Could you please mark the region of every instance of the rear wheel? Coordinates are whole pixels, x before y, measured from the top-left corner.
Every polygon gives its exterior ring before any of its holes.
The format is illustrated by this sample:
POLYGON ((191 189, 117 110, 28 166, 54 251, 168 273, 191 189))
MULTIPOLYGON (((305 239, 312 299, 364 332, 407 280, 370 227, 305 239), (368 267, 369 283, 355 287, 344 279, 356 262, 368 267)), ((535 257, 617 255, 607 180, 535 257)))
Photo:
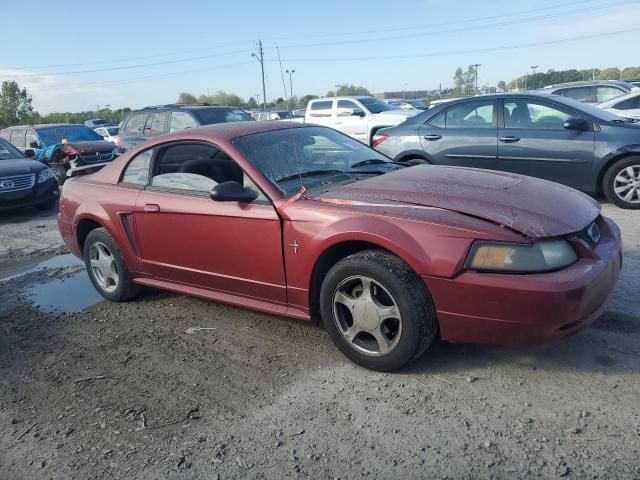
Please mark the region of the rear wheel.
POLYGON ((139 287, 135 285, 115 241, 103 227, 91 231, 85 240, 84 251, 85 265, 92 283, 102 296, 111 301, 120 302, 126 301, 137 295, 139 291, 139 287))
POLYGON ((622 208, 629 209, 640 209, 640 157, 629 157, 618 161, 611 165, 604 175, 603 182, 603 191, 608 200, 622 208))
POLYGON ((334 265, 327 274, 321 289, 321 308, 323 323, 333 341, 346 356, 356 363, 372 370, 385 371, 397 370, 421 355, 433 341, 437 332, 437 322, 434 307, 422 280, 399 258, 381 251, 371 250, 351 255, 334 265))

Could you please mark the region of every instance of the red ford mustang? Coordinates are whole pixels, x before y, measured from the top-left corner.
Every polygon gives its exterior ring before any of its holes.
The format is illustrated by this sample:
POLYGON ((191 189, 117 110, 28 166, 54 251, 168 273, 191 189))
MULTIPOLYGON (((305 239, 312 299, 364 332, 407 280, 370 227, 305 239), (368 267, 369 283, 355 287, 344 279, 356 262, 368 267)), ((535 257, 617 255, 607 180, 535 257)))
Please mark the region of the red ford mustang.
POLYGON ((394 371, 422 354, 438 335, 445 341, 514 344, 553 342, 576 332, 594 321, 604 310, 622 266, 620 232, 612 221, 600 215, 599 203, 577 191, 551 182, 504 173, 453 167, 399 165, 357 141, 325 127, 262 121, 211 126, 162 136, 138 146, 94 174, 72 179, 64 185, 58 218, 59 230, 70 249, 85 261, 92 283, 108 300, 123 301, 133 298, 141 284, 305 320, 320 317, 337 347, 353 361, 370 369, 394 371))

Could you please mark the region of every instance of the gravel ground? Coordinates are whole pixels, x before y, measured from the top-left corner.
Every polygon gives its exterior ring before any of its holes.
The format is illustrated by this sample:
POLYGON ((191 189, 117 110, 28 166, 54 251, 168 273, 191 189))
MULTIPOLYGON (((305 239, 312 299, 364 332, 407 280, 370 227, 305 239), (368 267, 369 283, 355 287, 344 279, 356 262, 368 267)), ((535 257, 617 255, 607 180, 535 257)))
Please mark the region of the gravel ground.
POLYGON ((66 256, 51 213, 0 216, 0 279, 0 304, 0 479, 69 479, 386 478, 561 478, 591 479, 640 478, 640 305, 640 211, 624 211, 604 204, 605 214, 614 218, 622 228, 625 248, 624 270, 608 312, 593 327, 557 346, 526 348, 438 344, 412 367, 394 375, 369 372, 348 362, 331 343, 324 331, 315 326, 163 292, 149 292, 127 305, 100 302, 80 262, 66 256))

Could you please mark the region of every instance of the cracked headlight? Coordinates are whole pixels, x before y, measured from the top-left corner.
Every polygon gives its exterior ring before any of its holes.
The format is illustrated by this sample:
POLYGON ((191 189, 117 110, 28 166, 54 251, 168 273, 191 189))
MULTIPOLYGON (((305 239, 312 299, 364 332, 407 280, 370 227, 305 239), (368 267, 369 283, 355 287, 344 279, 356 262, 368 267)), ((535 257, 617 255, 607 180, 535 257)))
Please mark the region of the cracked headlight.
POLYGON ((473 244, 466 263, 466 268, 477 271, 503 273, 537 273, 558 270, 570 265, 577 261, 577 256, 574 250, 566 240, 560 239, 534 241, 530 244, 518 244, 478 241, 473 244))
POLYGON ((50 179, 54 178, 54 174, 52 170, 50 168, 46 168, 46 169, 41 171, 38 175, 38 184, 43 183, 50 179))

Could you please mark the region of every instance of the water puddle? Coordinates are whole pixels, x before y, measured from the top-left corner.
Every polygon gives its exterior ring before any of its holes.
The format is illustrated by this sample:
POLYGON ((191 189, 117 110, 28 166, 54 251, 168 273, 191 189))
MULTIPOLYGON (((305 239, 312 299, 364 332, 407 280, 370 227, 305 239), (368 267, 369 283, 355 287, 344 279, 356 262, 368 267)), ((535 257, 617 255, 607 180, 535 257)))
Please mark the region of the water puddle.
POLYGON ((50 312, 69 313, 76 313, 103 300, 103 298, 94 287, 91 282, 86 271, 83 270, 67 276, 63 278, 55 278, 42 283, 30 286, 26 291, 32 301, 36 305, 42 310, 50 312))
POLYGON ((33 276, 33 280, 29 277, 26 285, 19 287, 37 307, 44 311, 59 313, 76 313, 103 300, 103 298, 93 286, 85 270, 84 262, 71 254, 36 259, 5 268, 0 273, 0 288, 9 285, 13 279, 20 281, 27 275, 33 276))

